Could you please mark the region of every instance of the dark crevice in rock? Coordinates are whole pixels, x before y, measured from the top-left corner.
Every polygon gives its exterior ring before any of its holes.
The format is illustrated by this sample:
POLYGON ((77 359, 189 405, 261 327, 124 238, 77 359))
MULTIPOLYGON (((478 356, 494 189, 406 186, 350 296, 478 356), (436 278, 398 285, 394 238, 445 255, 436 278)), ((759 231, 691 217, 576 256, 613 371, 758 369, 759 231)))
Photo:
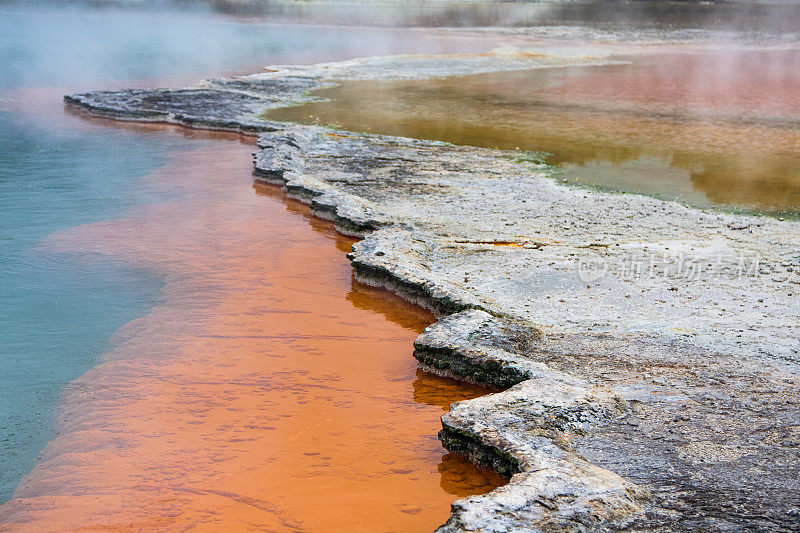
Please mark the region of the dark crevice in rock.
POLYGON ((506 389, 529 378, 527 374, 517 368, 506 366, 497 361, 477 362, 470 358, 464 356, 462 350, 450 348, 428 348, 416 342, 413 355, 423 366, 427 371, 498 389, 506 389))
POLYGON ((356 259, 352 254, 348 254, 357 280, 368 285, 384 288, 415 304, 433 311, 438 316, 448 315, 470 308, 466 304, 454 300, 447 296, 434 296, 428 288, 421 284, 405 280, 395 275, 386 268, 362 262, 356 259))
POLYGON ((521 471, 519 461, 511 455, 504 452, 496 447, 485 444, 478 435, 443 425, 443 429, 438 432, 438 437, 444 447, 449 451, 465 457, 476 465, 492 470, 504 477, 509 478, 521 471))

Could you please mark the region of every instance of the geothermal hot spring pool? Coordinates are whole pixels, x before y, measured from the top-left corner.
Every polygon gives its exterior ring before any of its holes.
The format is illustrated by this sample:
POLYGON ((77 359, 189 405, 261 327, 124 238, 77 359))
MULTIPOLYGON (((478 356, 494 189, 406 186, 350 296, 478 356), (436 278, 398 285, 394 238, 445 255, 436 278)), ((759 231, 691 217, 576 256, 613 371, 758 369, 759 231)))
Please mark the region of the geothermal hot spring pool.
POLYGON ((538 152, 520 155, 558 165, 558 178, 580 185, 647 194, 703 207, 718 207, 793 216, 800 214, 800 49, 776 49, 716 48, 692 51, 677 49, 616 58, 625 62, 617 65, 503 72, 424 80, 348 81, 313 93, 324 101, 270 111, 266 116, 271 119, 332 126, 347 130, 439 140, 465 145, 538 152))
MULTIPOLYGON (((215 14, 0 7, 0 243, 0 525, 23 530, 189 528, 283 530, 429 530, 446 520, 452 500, 491 490, 505 481, 445 451, 436 439, 440 416, 452 402, 485 394, 487 390, 420 372, 411 356, 413 339, 434 317, 392 295, 355 283, 345 254, 353 243, 274 188, 252 184, 253 139, 156 125, 134 125, 90 118, 62 106, 62 94, 101 88, 187 85, 206 76, 256 72, 265 64, 320 62, 381 53, 482 52, 497 44, 489 38, 461 38, 433 32, 254 23, 215 14)), ((522 158, 544 158, 560 167, 560 178, 581 184, 677 198, 695 205, 794 215, 800 202, 797 51, 778 49, 634 56, 621 65, 491 74, 417 81, 354 81, 318 92, 330 101, 270 112, 270 118, 526 151, 522 158)))
POLYGON ((438 441, 439 418, 452 402, 487 393, 482 389, 419 372, 411 355, 413 340, 434 317, 396 297, 354 283, 346 254, 351 243, 274 189, 253 187, 251 155, 255 139, 90 119, 63 106, 63 94, 96 88, 188 84, 206 76, 258 71, 264 63, 329 61, 355 56, 366 48, 381 53, 414 52, 432 47, 470 50, 478 44, 403 31, 256 24, 209 14, 147 13, 107 10, 5 7, 0 18, 0 171, 2 289, 0 306, 0 525, 25 529, 221 527, 268 529, 353 530, 358 527, 404 530, 431 529, 446 520, 452 500, 490 490, 505 481, 445 451, 438 441))

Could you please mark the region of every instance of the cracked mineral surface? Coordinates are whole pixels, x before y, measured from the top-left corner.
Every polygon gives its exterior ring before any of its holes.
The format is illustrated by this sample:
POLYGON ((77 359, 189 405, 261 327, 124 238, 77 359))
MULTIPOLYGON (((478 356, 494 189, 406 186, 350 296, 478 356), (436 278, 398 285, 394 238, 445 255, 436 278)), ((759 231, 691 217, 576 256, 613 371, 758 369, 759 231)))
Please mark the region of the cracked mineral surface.
POLYGON ((486 495, 458 500, 443 531, 728 530, 795 531, 800 528, 800 413, 798 406, 800 341, 800 222, 696 209, 643 196, 590 191, 562 185, 551 177, 552 169, 510 152, 272 122, 260 118, 264 110, 308 101, 307 91, 343 79, 411 77, 598 63, 599 59, 486 55, 467 57, 386 57, 304 67, 279 67, 253 76, 205 81, 190 89, 93 92, 66 98, 98 115, 261 133, 255 160, 255 179, 284 186, 288 194, 309 204, 316 215, 334 220, 341 232, 362 237, 350 255, 356 276, 434 310, 441 318, 416 341, 415 354, 426 369, 507 390, 453 405, 442 421, 441 441, 450 449, 512 477, 509 484, 486 495))

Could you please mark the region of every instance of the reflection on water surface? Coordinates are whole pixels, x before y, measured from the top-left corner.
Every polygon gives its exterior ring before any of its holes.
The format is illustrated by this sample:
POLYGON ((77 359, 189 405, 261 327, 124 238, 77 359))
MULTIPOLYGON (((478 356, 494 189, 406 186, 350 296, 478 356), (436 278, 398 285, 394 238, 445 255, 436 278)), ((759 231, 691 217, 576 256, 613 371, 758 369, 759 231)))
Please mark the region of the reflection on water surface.
POLYGON ((800 51, 776 49, 661 53, 633 57, 627 65, 507 72, 428 80, 348 81, 316 93, 331 100, 271 111, 268 118, 306 123, 321 123, 349 130, 442 140, 458 144, 548 152, 550 162, 560 165, 567 180, 595 186, 679 199, 698 206, 731 206, 748 210, 797 212, 800 201, 800 51))

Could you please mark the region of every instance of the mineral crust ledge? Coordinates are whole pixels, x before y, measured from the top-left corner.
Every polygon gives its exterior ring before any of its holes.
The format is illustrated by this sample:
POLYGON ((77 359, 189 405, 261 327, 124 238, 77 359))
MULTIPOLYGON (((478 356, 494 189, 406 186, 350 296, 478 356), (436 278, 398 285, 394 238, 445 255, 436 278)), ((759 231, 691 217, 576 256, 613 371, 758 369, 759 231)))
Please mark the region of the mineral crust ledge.
POLYGON ((204 81, 194 88, 93 92, 65 98, 96 115, 261 134, 255 159, 255 179, 280 185, 345 234, 363 237, 349 255, 357 280, 387 288, 435 312, 441 318, 416 340, 414 354, 425 369, 506 390, 453 405, 442 418, 441 442, 448 448, 511 478, 509 484, 485 495, 458 500, 440 531, 800 530, 800 411, 798 407, 800 344, 800 223, 705 211, 641 196, 609 194, 564 187, 549 178, 549 168, 529 163, 514 153, 272 122, 260 118, 265 109, 307 101, 307 91, 337 79, 426 75, 559 66, 552 59, 442 58, 427 56, 371 59, 305 67, 277 67, 268 74, 204 81), (616 267, 656 255, 735 267, 745 258, 758 258, 757 265, 736 276, 707 271, 689 277, 658 263, 642 276, 623 276, 616 267), (587 271, 586 263, 603 267, 587 271))

